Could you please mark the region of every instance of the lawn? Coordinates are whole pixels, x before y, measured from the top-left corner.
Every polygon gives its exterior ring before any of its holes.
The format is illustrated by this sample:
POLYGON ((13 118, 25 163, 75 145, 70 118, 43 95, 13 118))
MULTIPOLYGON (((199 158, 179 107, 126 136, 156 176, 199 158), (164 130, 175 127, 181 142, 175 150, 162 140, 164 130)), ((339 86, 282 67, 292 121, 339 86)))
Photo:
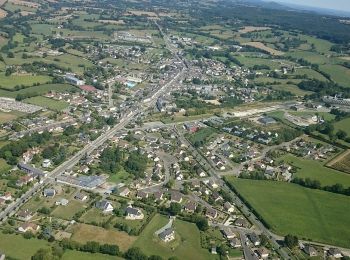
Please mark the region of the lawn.
POLYGON ((84 204, 75 200, 70 200, 67 206, 58 206, 52 213, 53 216, 59 218, 69 220, 71 220, 75 214, 84 209, 84 204))
POLYGON ((5 74, 4 73, 0 73, 0 87, 5 88, 10 90, 14 89, 17 85, 31 86, 36 83, 42 84, 47 83, 51 81, 51 79, 49 76, 37 75, 15 75, 5 76, 5 74))
POLYGON ((318 190, 309 189, 293 184, 284 182, 262 181, 238 179, 229 177, 228 180, 237 190, 264 219, 270 226, 273 232, 281 235, 285 235, 291 233, 303 239, 309 239, 319 242, 346 247, 348 247, 350 242, 350 219, 346 213, 350 211, 350 197, 318 190))
POLYGON ((331 76, 332 81, 333 80, 340 85, 344 86, 345 87, 350 87, 350 81, 349 83, 350 73, 350 69, 344 67, 340 65, 334 65, 328 64, 326 65, 320 66, 320 69, 331 76))
POLYGON ((47 108, 52 110, 59 111, 66 109, 69 105, 68 103, 64 101, 60 101, 44 97, 40 96, 36 96, 36 97, 29 98, 24 100, 24 102, 36 105, 47 108))
POLYGON ((346 119, 341 120, 335 123, 334 126, 336 131, 341 130, 345 131, 348 135, 349 137, 350 135, 350 118, 346 118, 346 119))
POLYGON ((51 246, 50 245, 47 241, 43 240, 39 240, 34 238, 30 239, 25 239, 22 235, 8 234, 4 234, 0 232, 0 251, 13 258, 22 260, 31 259, 31 256, 35 254, 37 250, 41 249, 42 248, 48 248, 51 246), (19 249, 18 247, 20 247, 20 251, 19 249))
POLYGON ((4 159, 0 159, 0 173, 2 173, 6 172, 11 169, 11 166, 7 164, 5 160, 4 159))
POLYGON ((93 208, 89 210, 79 219, 82 221, 86 223, 102 223, 106 221, 110 218, 110 215, 103 214, 100 210, 96 208, 93 208))
POLYGON ((109 230, 99 227, 91 225, 83 224, 77 224, 74 228, 72 239, 73 240, 81 243, 85 243, 89 241, 94 241, 98 242, 102 244, 114 244, 119 246, 122 251, 126 251, 133 244, 137 237, 131 236, 124 232, 113 230, 109 230))
POLYGON ((83 252, 79 251, 67 250, 61 259, 64 260, 117 260, 124 259, 119 257, 115 256, 112 256, 104 254, 96 253, 83 252))
POLYGON ((159 255, 166 259, 172 256, 176 256, 180 259, 216 259, 205 249, 201 248, 200 241, 200 232, 196 226, 192 223, 186 222, 176 219, 173 225, 175 232, 176 240, 168 243, 162 242, 159 238, 154 235, 154 232, 161 228, 168 222, 168 218, 164 216, 159 215, 155 215, 155 216, 146 227, 143 231, 140 236, 135 243, 134 246, 141 248, 142 251, 148 255, 159 255))
POLYGON ((339 183, 346 187, 350 187, 350 175, 345 173, 328 168, 324 166, 322 162, 302 158, 291 155, 287 155, 280 158, 286 162, 298 168, 297 172, 294 177, 305 178, 309 178, 313 180, 319 180, 322 186, 333 185, 339 183))

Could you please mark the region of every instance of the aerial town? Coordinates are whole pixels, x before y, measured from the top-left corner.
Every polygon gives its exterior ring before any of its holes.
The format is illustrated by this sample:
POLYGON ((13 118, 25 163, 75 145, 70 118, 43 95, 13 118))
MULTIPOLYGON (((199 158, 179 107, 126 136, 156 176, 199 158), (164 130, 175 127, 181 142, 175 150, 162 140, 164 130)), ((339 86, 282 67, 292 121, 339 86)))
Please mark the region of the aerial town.
POLYGON ((350 171, 350 20, 333 15, 282 10, 275 3, 235 1, 110 1, 0 0, 0 259, 98 259, 157 260, 248 259, 350 259, 350 171))

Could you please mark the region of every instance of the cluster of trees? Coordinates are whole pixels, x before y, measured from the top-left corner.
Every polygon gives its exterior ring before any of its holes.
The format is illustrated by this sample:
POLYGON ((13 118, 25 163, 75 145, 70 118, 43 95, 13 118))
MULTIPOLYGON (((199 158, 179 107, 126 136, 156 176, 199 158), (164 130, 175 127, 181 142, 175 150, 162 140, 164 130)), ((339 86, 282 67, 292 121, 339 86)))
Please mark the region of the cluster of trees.
POLYGON ((81 244, 72 240, 64 239, 60 242, 60 246, 65 250, 67 249, 80 251, 94 253, 99 253, 111 255, 116 256, 120 256, 122 255, 117 245, 103 244, 102 245, 97 242, 91 241, 90 241, 85 244, 81 244))
POLYGON ((128 172, 133 174, 136 178, 144 178, 145 176, 145 172, 147 165, 148 160, 146 155, 142 154, 141 153, 140 149, 136 150, 138 151, 134 151, 130 153, 128 158, 126 162, 125 163, 125 168, 128 172))
POLYGON ((115 147, 109 147, 105 149, 104 150, 101 155, 100 160, 101 160, 100 165, 101 168, 108 173, 112 174, 116 174, 121 168, 121 164, 124 157, 123 153, 117 145, 117 147, 113 146, 115 147))
POLYGON ((292 182, 305 187, 313 189, 317 189, 326 191, 339 194, 350 196, 350 187, 346 188, 341 184, 338 183, 333 185, 328 186, 324 186, 322 187, 320 182, 317 180, 312 180, 309 178, 304 179, 302 178, 294 178, 292 181, 292 182))
POLYGON ((319 80, 314 79, 312 80, 307 80, 303 81, 298 84, 298 87, 303 90, 315 92, 315 93, 308 96, 312 99, 315 98, 319 98, 328 95, 332 96, 339 93, 342 93, 344 98, 346 98, 350 97, 350 89, 338 85, 332 82, 319 81, 319 80))
POLYGON ((291 249, 296 248, 294 247, 298 246, 298 238, 296 236, 289 234, 285 236, 284 240, 284 244, 291 249))
POLYGON ((28 135, 17 141, 13 141, 10 143, 4 146, 0 149, 0 158, 1 158, 5 159, 8 164, 13 165, 17 164, 18 160, 18 156, 19 157, 26 151, 30 148, 36 147, 42 145, 46 143, 50 140, 52 136, 49 132, 46 131, 41 134, 35 133, 34 133, 30 136, 28 135))
POLYGON ((348 137, 348 135, 345 131, 340 129, 341 130, 335 131, 334 125, 330 122, 324 122, 323 124, 311 125, 304 131, 309 134, 315 131, 317 131, 323 134, 328 136, 331 141, 334 142, 338 139, 343 140, 350 143, 350 137, 348 137))
POLYGON ((66 159, 67 155, 67 149, 65 146, 58 144, 60 143, 55 143, 54 145, 48 146, 42 151, 42 157, 46 159, 50 159, 57 165, 61 163, 66 159))

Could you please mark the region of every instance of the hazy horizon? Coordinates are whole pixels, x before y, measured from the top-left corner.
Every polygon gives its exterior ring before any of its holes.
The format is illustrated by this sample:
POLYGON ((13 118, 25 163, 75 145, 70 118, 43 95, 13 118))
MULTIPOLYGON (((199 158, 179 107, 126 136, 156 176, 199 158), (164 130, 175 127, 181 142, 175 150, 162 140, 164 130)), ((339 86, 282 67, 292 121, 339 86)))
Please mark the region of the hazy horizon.
POLYGON ((350 0, 305 0, 275 0, 276 2, 292 4, 319 8, 323 8, 341 11, 350 12, 350 0))

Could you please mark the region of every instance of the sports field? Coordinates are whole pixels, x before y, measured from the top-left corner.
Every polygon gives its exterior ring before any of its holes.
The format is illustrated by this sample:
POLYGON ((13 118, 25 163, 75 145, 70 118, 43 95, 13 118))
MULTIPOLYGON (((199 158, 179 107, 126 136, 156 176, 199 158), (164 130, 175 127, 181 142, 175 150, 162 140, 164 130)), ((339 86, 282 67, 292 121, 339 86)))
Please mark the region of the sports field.
POLYGON ((168 243, 162 242, 158 237, 154 235, 154 232, 164 226, 169 220, 166 216, 156 215, 150 222, 143 231, 133 246, 139 247, 145 254, 150 255, 159 255, 166 259, 172 256, 176 256, 180 259, 216 259, 205 249, 201 248, 200 241, 200 233, 198 229, 194 224, 176 219, 172 227, 175 229, 175 240, 168 243))
POLYGON ((350 197, 318 190, 307 189, 295 184, 280 182, 237 179, 232 177, 227 179, 249 203, 264 219, 271 227, 272 231, 280 235, 284 235, 291 233, 297 236, 301 239, 309 239, 323 243, 341 246, 348 247, 350 242, 350 219, 346 213, 350 211, 350 197))

